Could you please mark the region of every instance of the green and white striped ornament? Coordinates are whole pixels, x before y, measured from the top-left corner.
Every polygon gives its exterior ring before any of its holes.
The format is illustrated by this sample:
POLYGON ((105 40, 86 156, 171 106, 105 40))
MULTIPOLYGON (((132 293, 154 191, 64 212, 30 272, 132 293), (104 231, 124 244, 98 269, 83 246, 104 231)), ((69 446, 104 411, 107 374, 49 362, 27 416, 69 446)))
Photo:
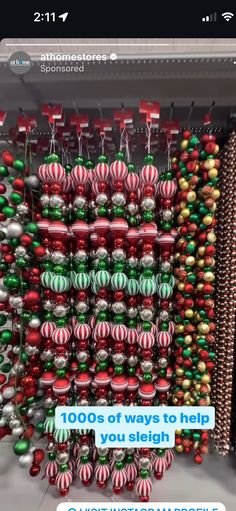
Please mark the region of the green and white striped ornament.
POLYGON ((134 279, 129 279, 127 283, 126 290, 127 294, 130 296, 136 296, 139 292, 139 284, 138 280, 134 279))
POLYGON ((170 285, 166 283, 163 283, 159 285, 157 291, 158 294, 161 299, 167 299, 171 297, 173 293, 173 287, 170 285))
POLYGON ((106 288, 109 286, 111 278, 110 273, 106 270, 101 270, 96 273, 94 281, 99 288, 106 288))
POLYGON ((71 286, 71 282, 69 278, 61 275, 55 275, 52 279, 50 286, 51 290, 55 292, 56 293, 61 293, 65 292, 69 290, 71 286))
POLYGON ((47 433, 54 433, 55 429, 55 417, 50 417, 46 418, 46 419, 44 423, 44 431, 47 433))
POLYGON ((156 292, 157 288, 155 280, 151 278, 145 278, 147 279, 143 279, 140 283, 140 293, 144 296, 146 297, 154 295, 156 292))
POLYGON ((87 273, 83 272, 77 274, 76 275, 73 281, 73 286, 78 290, 87 289, 90 285, 90 277, 87 273))
POLYGON ((69 439, 70 435, 70 430, 66 429, 56 429, 53 436, 54 440, 58 443, 63 443, 67 441, 69 439))
POLYGON ((112 275, 111 280, 111 287, 113 291, 122 290, 124 290, 126 287, 128 282, 128 278, 127 277, 124 273, 120 272, 119 272, 112 275))
POLYGON ((46 271, 42 273, 40 277, 41 283, 44 287, 49 288, 51 283, 52 279, 55 275, 54 273, 49 271, 46 271))

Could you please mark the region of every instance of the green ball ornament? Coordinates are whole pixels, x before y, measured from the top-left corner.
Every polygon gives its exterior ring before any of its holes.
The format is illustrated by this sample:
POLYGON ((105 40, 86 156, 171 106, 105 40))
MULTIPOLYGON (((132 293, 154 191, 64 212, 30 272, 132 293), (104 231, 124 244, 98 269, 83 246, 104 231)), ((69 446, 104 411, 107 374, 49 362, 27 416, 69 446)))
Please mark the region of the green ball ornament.
POLYGON ((23 160, 17 159, 13 161, 13 168, 18 171, 23 172, 25 169, 25 164, 23 160))
POLYGON ((56 373, 59 378, 63 378, 66 374, 66 369, 62 368, 64 369, 58 369, 56 372, 56 373))
POLYGON ((103 155, 99 155, 98 160, 99 163, 107 163, 108 161, 108 159, 106 155, 102 154, 103 155))
POLYGON ((66 463, 59 465, 59 468, 60 472, 66 472, 68 469, 68 464, 66 463))
POLYGON ((0 196, 0 209, 1 209, 8 206, 8 202, 6 198, 4 196, 0 196))
POLYGON ((70 164, 66 164, 64 168, 65 168, 66 173, 69 174, 71 171, 72 170, 72 166, 70 164))
POLYGON ((20 287, 20 283, 21 283, 20 279, 17 275, 13 274, 11 274, 4 277, 3 282, 5 287, 10 290, 18 289, 20 287))
POLYGON ((79 367, 78 368, 80 372, 85 372, 87 369, 87 364, 85 363, 79 363, 79 367))
POLYGON ((26 454, 28 452, 30 445, 30 444, 29 440, 25 439, 19 439, 14 445, 13 449, 15 454, 19 456, 26 454))
POLYGON ((92 169, 96 166, 95 165, 93 161, 91 160, 87 160, 85 166, 86 164, 86 168, 91 170, 92 169))
POLYGON ((138 223, 138 221, 136 217, 131 215, 128 220, 131 227, 132 225, 133 227, 137 225, 138 223))
POLYGON ((51 153, 49 156, 50 160, 50 162, 59 162, 60 160, 60 159, 59 155, 55 153, 51 153))
POLYGON ((17 238, 11 238, 13 239, 9 240, 8 244, 9 242, 9 246, 10 245, 13 247, 17 247, 20 243, 19 239, 17 238))
POLYGON ((118 217, 123 217, 124 215, 124 207, 122 206, 115 206, 113 212, 114 212, 114 216, 120 218, 118 217))
POLYGON ((38 227, 37 223, 33 222, 29 222, 25 227, 26 232, 30 233, 31 234, 36 234, 38 231, 38 227))
POLYGON ((117 461, 116 460, 115 465, 118 470, 121 470, 124 466, 124 462, 122 461, 117 461))
POLYGON ((46 361, 44 364, 45 371, 46 370, 50 370, 53 366, 53 362, 49 361, 46 361))
POLYGON ((50 214, 50 209, 47 207, 45 207, 42 211, 42 212, 41 214, 43 218, 48 218, 50 214))
POLYGON ((28 361, 29 357, 27 354, 27 353, 24 352, 22 353, 20 358, 23 363, 26 363, 28 361))
POLYGON ((4 178, 8 176, 9 174, 8 168, 5 165, 1 164, 0 167, 0 177, 4 178))
POLYGON ((23 196, 20 194, 16 192, 12 192, 10 195, 10 198, 11 202, 12 202, 16 205, 18 205, 22 203, 23 201, 23 196))
POLYGON ((76 218, 80 220, 85 220, 86 218, 86 211, 80 208, 76 211, 76 218))
POLYGON ((121 366, 116 365, 118 366, 115 366, 114 370, 116 375, 122 375, 124 372, 124 367, 120 365, 121 366))
POLYGON ((10 372, 12 368, 12 364, 8 362, 9 363, 5 363, 1 365, 1 372, 5 373, 5 374, 10 372))
POLYGON ((147 164, 153 164, 154 162, 154 157, 153 155, 149 153, 149 154, 146 155, 144 159, 144 163, 147 164))
POLYGON ((128 319, 128 320, 127 324, 129 328, 136 328, 137 326, 137 319, 128 319))
POLYGON ((152 375, 148 373, 145 373, 143 376, 143 381, 146 383, 148 383, 152 381, 152 375))
POLYGON ((107 366, 108 368, 108 362, 106 361, 101 361, 100 363, 99 361, 98 367, 99 371, 103 371, 106 370, 107 366))
POLYGON ((129 367, 128 370, 128 372, 130 376, 134 376, 136 372, 136 369, 133 367, 129 367))
POLYGON ((192 136, 189 141, 189 146, 192 147, 196 146, 199 142, 199 140, 197 136, 192 136))
POLYGON ((97 209, 98 213, 98 216, 103 217, 105 217, 107 213, 107 208, 104 206, 99 206, 98 211, 97 209))
POLYGON ((54 220, 60 220, 62 217, 62 211, 60 210, 61 209, 55 208, 52 213, 52 217, 50 217, 54 220))
POLYGON ((8 218, 13 218, 16 214, 16 209, 10 206, 4 206, 2 210, 2 213, 8 218))
POLYGON ((60 327, 64 327, 67 323, 67 318, 59 318, 57 321, 57 326, 60 327))
POLYGON ((28 264, 28 262, 22 257, 21 257, 17 259, 16 262, 16 266, 19 268, 25 268, 28 264))
POLYGON ((80 313, 77 317, 78 322, 83 324, 84 323, 86 322, 86 315, 81 313, 81 315, 80 313))
POLYGON ((4 330, 0 333, 0 335, 1 343, 3 344, 7 344, 11 342, 13 336, 12 331, 11 331, 8 329, 4 330))
POLYGON ((115 314, 114 317, 114 323, 117 324, 124 324, 125 320, 125 318, 124 314, 115 314))
POLYGON ((75 158, 75 163, 78 165, 84 165, 84 160, 83 156, 80 155, 75 158))
POLYGON ((142 325, 143 331, 148 332, 151 330, 151 323, 147 321, 144 321, 142 325))
POLYGON ((115 156, 116 160, 123 161, 124 161, 124 153, 122 151, 118 151, 115 156))
POLYGON ((162 223, 162 227, 165 232, 167 232, 171 230, 171 223, 166 221, 162 223))
POLYGON ((128 172, 131 173, 136 171, 135 165, 133 163, 129 163, 128 166, 128 172))
POLYGON ((51 408, 47 410, 47 416, 50 417, 54 417, 55 415, 55 410, 52 408, 51 408))
POLYGON ((52 452, 54 453, 50 453, 48 454, 48 458, 50 461, 54 461, 56 458, 56 453, 52 452))
POLYGON ((151 211, 144 211, 143 216, 144 221, 148 223, 150 223, 154 218, 154 213, 151 211))

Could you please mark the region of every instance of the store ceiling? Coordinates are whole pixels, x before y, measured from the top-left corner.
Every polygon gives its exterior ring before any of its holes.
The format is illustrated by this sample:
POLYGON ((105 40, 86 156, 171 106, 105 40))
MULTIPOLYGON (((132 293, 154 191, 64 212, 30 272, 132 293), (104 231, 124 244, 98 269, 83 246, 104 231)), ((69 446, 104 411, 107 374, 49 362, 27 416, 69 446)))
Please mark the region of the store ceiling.
MULTIPOLYGON (((7 61, 10 54, 19 47, 20 40, 12 40, 1 45, 0 60, 0 109, 8 111, 7 126, 11 124, 20 108, 29 113, 40 114, 41 103, 60 103, 68 112, 77 109, 82 112, 86 110, 92 117, 101 114, 112 118, 114 109, 123 106, 134 108, 137 123, 139 122, 138 107, 140 99, 159 100, 161 107, 161 118, 166 119, 170 117, 170 103, 174 103, 173 117, 177 117, 185 125, 191 103, 193 102, 192 123, 197 126, 202 123, 203 116, 215 100, 213 119, 215 124, 224 125, 236 106, 236 40, 181 40, 155 40, 169 46, 122 46, 122 42, 118 40, 110 41, 109 46, 96 46, 91 46, 91 41, 83 40, 83 46, 72 46, 77 40, 69 40, 69 46, 62 46, 62 40, 51 40, 50 43, 58 46, 44 47, 41 41, 34 40, 39 47, 21 47, 33 56, 33 64, 30 72, 22 77, 13 74, 9 68, 7 61), (52 72, 46 74, 41 71, 41 65, 47 63, 38 61, 40 55, 47 51, 56 54, 81 54, 86 48, 86 54, 104 52, 108 55, 113 51, 115 41, 118 58, 113 61, 109 59, 105 62, 86 62, 83 72, 72 73, 52 72), (17 44, 18 46, 6 46, 6 44, 17 44), (148 58, 144 55, 148 48, 148 58)), ((50 66, 63 66, 65 62, 51 61, 50 66)), ((81 62, 72 61, 71 65, 80 66, 81 62)), ((42 129, 44 124, 42 119, 42 129)))

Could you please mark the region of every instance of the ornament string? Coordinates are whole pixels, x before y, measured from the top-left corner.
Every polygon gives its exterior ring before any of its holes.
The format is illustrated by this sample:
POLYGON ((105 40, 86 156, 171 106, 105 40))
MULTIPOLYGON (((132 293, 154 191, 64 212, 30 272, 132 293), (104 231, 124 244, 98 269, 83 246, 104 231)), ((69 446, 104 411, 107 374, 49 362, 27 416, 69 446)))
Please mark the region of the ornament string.
POLYGON ((149 154, 151 153, 151 123, 146 122, 148 123, 146 123, 146 127, 147 143, 145 147, 147 148, 148 155, 149 154))
POLYGON ((126 158, 128 163, 130 163, 131 159, 129 144, 129 134, 127 131, 125 136, 126 144, 126 158))

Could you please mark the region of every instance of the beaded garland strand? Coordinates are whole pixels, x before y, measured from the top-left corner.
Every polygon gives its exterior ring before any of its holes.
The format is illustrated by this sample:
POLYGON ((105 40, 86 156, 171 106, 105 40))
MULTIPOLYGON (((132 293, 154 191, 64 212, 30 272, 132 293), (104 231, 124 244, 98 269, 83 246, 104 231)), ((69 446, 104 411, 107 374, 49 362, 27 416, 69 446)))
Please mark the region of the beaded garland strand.
MULTIPOLYGON (((12 329, 8 328, 1 331, 1 341, 2 349, 9 361, 7 363, 1 354, 1 398, 3 404, 0 431, 1 439, 7 434, 12 434, 14 438, 18 437, 13 448, 15 453, 19 458, 19 464, 24 467, 29 467, 30 475, 35 476, 40 472, 40 465, 44 457, 43 451, 34 447, 32 440, 35 429, 31 419, 42 418, 44 412, 40 407, 41 391, 37 387, 37 380, 41 372, 40 368, 39 349, 41 338, 39 329, 41 323, 39 314, 40 310, 39 276, 38 261, 46 252, 37 239, 38 228, 35 222, 31 221, 33 216, 31 190, 37 188, 38 182, 37 178, 31 175, 31 169, 21 160, 14 159, 11 153, 4 151, 2 155, 3 163, 0 168, 2 178, 8 178, 12 190, 8 190, 9 200, 2 196, 7 190, 5 185, 1 184, 1 207, 1 222, 6 222, 6 226, 1 229, 1 251, 2 257, 0 270, 3 281, 0 294, 1 306, 1 311, 5 311, 9 316, 1 315, 1 326, 5 325, 7 320, 12 320, 12 329), (8 379, 6 373, 10 373, 8 379)), ((26 160, 30 159, 26 145, 26 160)))
MULTIPOLYGON (((178 181, 181 191, 179 195, 179 203, 177 207, 180 238, 177 243, 179 251, 176 255, 177 266, 176 271, 177 280, 176 307, 177 314, 175 319, 177 323, 176 332, 176 376, 173 397, 174 404, 180 405, 184 403, 188 405, 198 404, 205 407, 211 403, 210 396, 214 355, 211 346, 215 339, 214 306, 214 258, 215 250, 214 245, 216 238, 214 233, 216 201, 219 197, 219 192, 216 188, 218 179, 219 160, 215 158, 219 150, 214 137, 210 135, 205 135, 201 138, 202 150, 196 137, 186 130, 181 147, 182 151, 179 164, 174 160, 173 165, 177 172, 178 181)), ((190 452, 194 447, 196 464, 202 462, 201 453, 208 452, 208 431, 201 432, 188 430, 177 431, 176 438, 176 452, 190 452)))
POLYGON ((235 165, 236 139, 236 133, 233 131, 230 135, 229 139, 223 150, 222 163, 220 174, 221 197, 219 203, 217 241, 216 273, 217 277, 216 306, 216 368, 214 376, 213 388, 214 394, 214 403, 216 411, 216 424, 214 434, 215 445, 221 455, 225 455, 229 452, 231 443, 231 427, 233 415, 232 405, 233 391, 234 355, 235 331, 235 286, 236 272, 235 259, 236 255, 235 250, 236 243, 235 220, 236 203, 235 194, 235 165))

